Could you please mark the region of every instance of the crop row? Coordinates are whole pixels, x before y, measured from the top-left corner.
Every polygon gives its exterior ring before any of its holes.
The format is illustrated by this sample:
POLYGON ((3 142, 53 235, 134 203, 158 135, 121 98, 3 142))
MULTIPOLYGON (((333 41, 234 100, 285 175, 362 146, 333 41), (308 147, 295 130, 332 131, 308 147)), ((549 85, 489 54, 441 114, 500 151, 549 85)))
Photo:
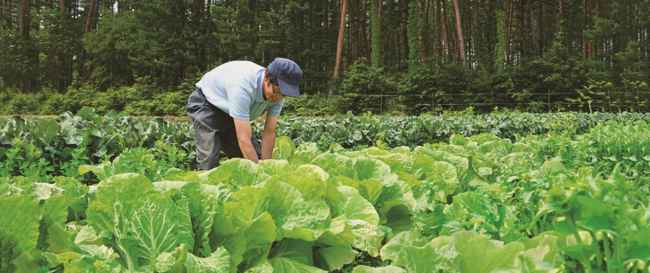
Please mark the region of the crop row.
POLYGON ((451 135, 447 141, 410 147, 379 146, 352 150, 335 143, 322 150, 316 142, 305 142, 298 146, 288 137, 278 138, 272 159, 255 164, 241 159, 228 160, 213 170, 196 172, 178 169, 146 147, 127 149, 113 159, 97 165, 83 165, 77 170, 82 174, 92 173, 102 182, 88 187, 74 177, 60 177, 34 182, 27 177, 0 177, 0 243, 1 271, 50 272, 259 272, 557 272, 647 272, 650 246, 650 152, 650 126, 644 121, 627 124, 611 122, 593 127, 583 134, 552 131, 542 135, 521 136, 512 140, 487 133, 471 136, 451 135))
MULTIPOLYGON (((112 160, 126 150, 141 147, 152 151, 156 158, 182 170, 192 170, 196 168, 194 139, 191 123, 158 117, 151 119, 144 117, 133 118, 124 112, 109 112, 103 116, 98 114, 91 108, 84 108, 74 115, 68 111, 55 118, 26 119, 19 116, 0 119, 0 177, 21 176, 30 177, 35 180, 57 176, 78 177, 89 183, 96 180, 92 177, 78 175, 78 166, 97 164, 112 160)), ((281 118, 278 123, 278 136, 287 136, 297 145, 308 142, 316 143, 320 150, 325 150, 334 143, 357 150, 372 146, 389 147, 405 146, 411 148, 428 143, 447 142, 452 135, 471 136, 489 132, 498 137, 513 140, 518 136, 536 135, 554 132, 570 135, 587 133, 595 126, 609 121, 621 124, 628 124, 636 121, 646 123, 650 122, 650 114, 630 113, 615 114, 603 113, 588 114, 570 113, 533 114, 527 113, 496 113, 488 115, 460 115, 405 117, 381 116, 360 116, 342 115, 329 118, 304 119, 300 118, 281 118)), ((257 135, 261 134, 262 124, 254 121, 253 128, 257 135)))

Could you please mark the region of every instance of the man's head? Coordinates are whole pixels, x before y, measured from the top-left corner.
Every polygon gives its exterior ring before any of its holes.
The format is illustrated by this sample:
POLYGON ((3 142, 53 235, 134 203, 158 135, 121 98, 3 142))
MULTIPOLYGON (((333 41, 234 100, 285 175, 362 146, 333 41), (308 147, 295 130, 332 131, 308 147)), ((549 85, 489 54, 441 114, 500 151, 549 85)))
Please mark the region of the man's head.
POLYGON ((300 96, 298 88, 299 85, 302 80, 303 73, 299 66, 291 60, 283 58, 277 58, 272 62, 271 62, 267 68, 267 72, 268 72, 277 78, 277 82, 281 91, 284 96, 290 96, 299 98, 300 96))

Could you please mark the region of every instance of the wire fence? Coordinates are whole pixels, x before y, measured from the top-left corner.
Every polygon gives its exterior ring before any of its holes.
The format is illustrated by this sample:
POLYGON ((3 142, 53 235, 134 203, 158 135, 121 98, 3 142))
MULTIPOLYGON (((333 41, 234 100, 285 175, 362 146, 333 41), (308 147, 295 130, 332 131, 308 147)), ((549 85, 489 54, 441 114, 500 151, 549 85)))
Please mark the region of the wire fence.
POLYGON ((650 90, 634 91, 621 91, 612 90, 599 92, 597 94, 587 95, 576 93, 525 93, 519 94, 487 93, 460 93, 398 94, 348 94, 334 95, 346 97, 354 101, 353 106, 362 107, 361 112, 370 111, 374 113, 385 114, 395 111, 416 114, 427 112, 459 111, 471 108, 478 112, 490 112, 497 108, 501 109, 505 108, 537 112, 574 111, 585 112, 650 112, 648 100, 650 96, 650 90))

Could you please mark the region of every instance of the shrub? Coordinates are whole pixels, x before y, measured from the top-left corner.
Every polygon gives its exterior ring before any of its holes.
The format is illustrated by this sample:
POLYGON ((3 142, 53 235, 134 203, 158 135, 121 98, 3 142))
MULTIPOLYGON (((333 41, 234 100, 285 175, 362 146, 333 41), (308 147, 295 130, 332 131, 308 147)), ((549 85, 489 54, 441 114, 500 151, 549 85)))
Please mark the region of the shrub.
POLYGON ((121 87, 121 93, 125 95, 125 106, 124 110, 129 113, 136 116, 141 115, 155 115, 154 111, 155 97, 159 91, 157 87, 151 83, 147 83, 147 79, 139 79, 137 83, 132 86, 128 87, 121 87))
POLYGON ((14 93, 10 98, 6 104, 3 104, 3 113, 8 114, 20 114, 35 115, 40 114, 40 107, 46 97, 41 94, 30 94, 14 93))
POLYGON ((364 113, 368 111, 377 112, 381 111, 382 96, 386 95, 395 94, 397 89, 393 81, 390 81, 383 73, 383 69, 368 66, 368 60, 364 58, 360 58, 348 69, 336 91, 344 97, 347 98, 340 101, 346 109, 356 114, 364 113))
POLYGON ((328 116, 343 111, 340 106, 342 102, 340 101, 346 98, 339 96, 334 96, 331 98, 327 98, 327 94, 318 93, 311 95, 302 93, 300 99, 292 98, 286 99, 283 109, 283 115, 302 116, 328 116))
POLYGON ((96 95, 93 101, 92 106, 96 109, 98 113, 105 113, 110 110, 123 111, 125 105, 127 101, 124 89, 128 87, 121 87, 119 88, 109 88, 107 91, 103 92, 96 91, 96 95))
POLYGON ((66 94, 52 93, 46 96, 46 99, 40 107, 39 111, 41 115, 56 115, 68 111, 69 107, 67 104, 66 94))
POLYGON ((411 115, 417 115, 426 112, 440 110, 440 106, 434 107, 442 92, 439 84, 436 80, 435 74, 426 66, 413 66, 402 76, 398 77, 398 92, 399 96, 387 100, 386 107, 390 111, 396 111, 411 115))
MULTIPOLYGON (((85 106, 92 107, 97 99, 97 95, 98 91, 89 84, 85 84, 80 86, 79 88, 73 87, 69 88, 65 95, 65 100, 64 104, 68 109, 65 110, 75 113, 85 106)), ((59 113, 52 113, 55 114, 61 114, 59 113)))
POLYGON ((173 92, 162 93, 155 95, 155 99, 151 101, 149 108, 153 110, 153 113, 149 113, 149 115, 156 115, 160 116, 167 115, 181 116, 186 114, 186 108, 188 96, 184 91, 177 91, 173 92))

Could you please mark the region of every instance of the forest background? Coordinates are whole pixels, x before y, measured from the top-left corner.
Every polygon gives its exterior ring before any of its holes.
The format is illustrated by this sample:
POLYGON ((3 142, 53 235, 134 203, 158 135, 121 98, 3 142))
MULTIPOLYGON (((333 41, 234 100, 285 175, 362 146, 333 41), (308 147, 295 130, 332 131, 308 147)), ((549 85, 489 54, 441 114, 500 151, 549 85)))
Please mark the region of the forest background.
POLYGON ((222 63, 233 60, 250 60, 266 67, 276 56, 293 59, 302 67, 305 77, 301 87, 302 99, 287 99, 285 111, 300 116, 329 115, 344 112, 412 115, 467 108, 482 112, 505 108, 536 112, 563 111, 648 112, 650 61, 650 0, 281 0, 0 0, 0 114, 55 115, 89 106, 101 113, 112 109, 136 115, 184 115, 187 97, 202 74, 222 63))

